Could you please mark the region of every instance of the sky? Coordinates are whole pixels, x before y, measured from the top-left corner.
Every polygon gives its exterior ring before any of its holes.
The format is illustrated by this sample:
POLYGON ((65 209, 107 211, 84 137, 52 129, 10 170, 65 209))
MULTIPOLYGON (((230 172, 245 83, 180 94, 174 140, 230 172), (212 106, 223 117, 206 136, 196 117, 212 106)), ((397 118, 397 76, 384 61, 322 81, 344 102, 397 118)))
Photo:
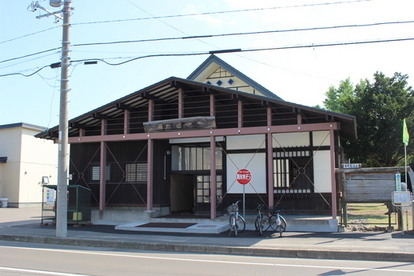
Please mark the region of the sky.
MULTIPOLYGON (((409 75, 409 85, 414 86, 414 40, 379 43, 355 44, 359 41, 377 41, 414 38, 414 23, 406 23, 413 20, 414 0, 261 0, 251 1, 229 0, 158 0, 154 1, 122 0, 111 1, 107 0, 91 1, 72 0, 71 26, 70 31, 71 53, 69 105, 69 118, 73 118, 172 76, 186 78, 207 58, 209 51, 241 48, 240 52, 217 54, 220 58, 265 87, 286 101, 309 106, 321 105, 330 86, 338 87, 340 81, 349 78, 355 85, 362 79, 372 80, 374 73, 378 71, 390 77, 396 72, 409 75), (83 61, 92 59, 100 60, 96 65, 84 65, 83 61), (319 46, 327 44, 343 44, 339 46, 319 46), (207 38, 193 38, 206 35, 213 35, 207 38)), ((0 125, 22 122, 50 128, 59 124, 60 69, 52 69, 48 65, 61 61, 62 21, 56 23, 53 16, 36 19, 38 15, 46 14, 43 10, 31 11, 32 0, 0 0, 0 125)), ((38 1, 40 5, 52 11, 61 10, 49 6, 49 0, 38 1)))

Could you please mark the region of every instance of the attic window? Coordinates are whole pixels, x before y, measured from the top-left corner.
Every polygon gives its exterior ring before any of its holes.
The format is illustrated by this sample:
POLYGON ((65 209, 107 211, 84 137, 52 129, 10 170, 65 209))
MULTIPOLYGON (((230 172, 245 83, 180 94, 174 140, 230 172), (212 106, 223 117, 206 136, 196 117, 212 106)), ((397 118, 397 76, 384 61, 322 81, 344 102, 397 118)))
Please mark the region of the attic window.
POLYGON ((234 75, 233 75, 221 67, 220 67, 214 71, 207 79, 213 79, 225 77, 234 77, 234 75))
POLYGON ((7 157, 0 157, 0 163, 7 163, 7 157))

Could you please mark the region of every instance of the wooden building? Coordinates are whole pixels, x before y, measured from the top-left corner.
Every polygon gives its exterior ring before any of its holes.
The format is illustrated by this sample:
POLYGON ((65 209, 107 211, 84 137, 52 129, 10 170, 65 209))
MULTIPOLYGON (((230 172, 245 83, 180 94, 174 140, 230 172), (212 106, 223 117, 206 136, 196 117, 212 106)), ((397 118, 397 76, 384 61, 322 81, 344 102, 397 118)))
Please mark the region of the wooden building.
MULTIPOLYGON (((69 129, 71 185, 82 185, 92 189, 92 201, 102 214, 109 208, 126 208, 140 210, 158 216, 173 213, 190 212, 215 218, 231 203, 242 198, 244 192, 246 199, 246 210, 253 210, 258 202, 268 206, 279 205, 285 212, 307 214, 331 214, 334 219, 337 213, 337 187, 335 179, 335 169, 340 163, 341 156, 340 137, 356 139, 356 117, 286 102, 217 57, 212 55, 186 79, 172 77, 159 82, 70 120, 69 129)), ((38 135, 43 138, 56 140, 58 136, 58 126, 38 135)))

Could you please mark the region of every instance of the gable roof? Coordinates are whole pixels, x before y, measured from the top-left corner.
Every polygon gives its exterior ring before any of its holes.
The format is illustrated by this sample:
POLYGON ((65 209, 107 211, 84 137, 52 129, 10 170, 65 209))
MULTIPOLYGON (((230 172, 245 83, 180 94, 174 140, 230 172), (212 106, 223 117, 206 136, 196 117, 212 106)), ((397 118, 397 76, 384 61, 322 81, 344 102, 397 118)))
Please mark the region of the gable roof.
POLYGON ((282 99, 269 90, 262 86, 221 59, 214 55, 210 55, 198 68, 187 77, 188 80, 197 81, 205 83, 242 91, 253 94, 257 94, 265 96, 273 99, 282 100, 282 99), (217 78, 213 81, 209 81, 208 79, 215 71, 221 68, 230 74, 217 78))
MULTIPOLYGON (((90 111, 69 121, 69 136, 74 137, 79 135, 79 128, 85 129, 92 135, 100 135, 101 127, 101 119, 106 119, 113 125, 123 125, 124 109, 134 113, 134 123, 136 133, 144 131, 141 123, 148 121, 146 115, 148 111, 142 109, 147 109, 149 98, 159 104, 158 111, 165 114, 170 119, 177 118, 177 112, 171 107, 177 104, 179 90, 184 92, 187 103, 185 113, 186 117, 199 116, 200 112, 209 113, 208 95, 213 94, 217 101, 223 104, 221 108, 217 106, 217 112, 237 112, 237 100, 241 99, 246 107, 246 114, 250 119, 249 126, 266 125, 265 121, 266 113, 266 106, 270 107, 275 117, 274 119, 277 124, 296 124, 297 114, 303 114, 303 123, 340 122, 340 136, 351 139, 356 139, 356 120, 354 116, 347 115, 292 103, 281 100, 220 87, 185 79, 170 77, 105 105, 90 111)), ((227 128, 232 127, 232 123, 237 123, 237 118, 230 120, 232 114, 227 114, 221 118, 217 117, 218 128, 227 128)), ((35 136, 52 140, 58 136, 58 126, 57 126, 35 136)), ((120 130, 114 129, 114 133, 120 130)), ((108 129, 110 135, 112 130, 108 129)))

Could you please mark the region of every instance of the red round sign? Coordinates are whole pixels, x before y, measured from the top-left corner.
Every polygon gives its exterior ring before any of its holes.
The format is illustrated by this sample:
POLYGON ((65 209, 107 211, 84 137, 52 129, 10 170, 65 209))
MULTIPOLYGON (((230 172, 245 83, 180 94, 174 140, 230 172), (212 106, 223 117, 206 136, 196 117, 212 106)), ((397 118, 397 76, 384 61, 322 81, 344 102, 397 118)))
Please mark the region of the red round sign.
POLYGON ((242 169, 238 171, 236 175, 236 179, 240 184, 245 185, 249 183, 251 179, 251 174, 249 170, 245 169, 242 169))

